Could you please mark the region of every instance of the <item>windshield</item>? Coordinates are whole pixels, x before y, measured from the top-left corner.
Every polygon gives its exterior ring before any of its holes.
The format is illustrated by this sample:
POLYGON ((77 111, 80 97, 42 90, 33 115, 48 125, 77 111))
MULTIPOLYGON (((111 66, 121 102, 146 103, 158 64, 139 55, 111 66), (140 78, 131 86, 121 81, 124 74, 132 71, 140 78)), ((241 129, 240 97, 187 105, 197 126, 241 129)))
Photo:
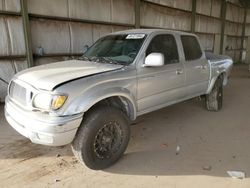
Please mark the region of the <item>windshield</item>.
POLYGON ((144 34, 127 34, 125 35, 111 35, 104 37, 100 39, 91 47, 88 50, 84 55, 83 57, 88 58, 86 59, 96 61, 100 62, 117 63, 127 65, 133 62, 139 51, 142 45, 146 35, 144 34))

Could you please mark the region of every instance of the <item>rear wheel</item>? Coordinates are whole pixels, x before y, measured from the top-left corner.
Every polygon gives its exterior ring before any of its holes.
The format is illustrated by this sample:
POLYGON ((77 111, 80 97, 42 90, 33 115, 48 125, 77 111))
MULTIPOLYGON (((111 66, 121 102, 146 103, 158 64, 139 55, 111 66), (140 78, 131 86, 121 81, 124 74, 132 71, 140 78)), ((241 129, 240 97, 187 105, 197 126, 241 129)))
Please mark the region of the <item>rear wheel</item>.
POLYGON ((206 105, 206 109, 210 111, 217 111, 221 110, 223 102, 223 78, 220 76, 215 83, 213 88, 211 92, 210 93, 206 95, 205 99, 206 105))
POLYGON ((99 107, 94 109, 93 109, 87 114, 85 119, 82 123, 72 144, 72 148, 73 152, 77 158, 87 166, 92 169, 97 170, 103 169, 108 167, 115 163, 123 154, 127 147, 129 141, 130 135, 130 130, 128 120, 126 116, 119 110, 115 108, 111 107, 99 107))

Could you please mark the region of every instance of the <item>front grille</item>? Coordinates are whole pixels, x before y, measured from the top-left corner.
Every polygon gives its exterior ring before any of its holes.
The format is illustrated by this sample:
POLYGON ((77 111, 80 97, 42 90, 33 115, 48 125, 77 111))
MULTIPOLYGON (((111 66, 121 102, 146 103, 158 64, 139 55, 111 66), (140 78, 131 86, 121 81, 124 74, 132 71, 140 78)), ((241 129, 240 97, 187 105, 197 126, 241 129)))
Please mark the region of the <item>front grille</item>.
POLYGON ((30 92, 25 88, 18 84, 14 82, 11 82, 9 89, 9 94, 12 99, 20 104, 24 106, 27 106, 27 104, 31 98, 32 97, 31 95, 32 93, 30 92))

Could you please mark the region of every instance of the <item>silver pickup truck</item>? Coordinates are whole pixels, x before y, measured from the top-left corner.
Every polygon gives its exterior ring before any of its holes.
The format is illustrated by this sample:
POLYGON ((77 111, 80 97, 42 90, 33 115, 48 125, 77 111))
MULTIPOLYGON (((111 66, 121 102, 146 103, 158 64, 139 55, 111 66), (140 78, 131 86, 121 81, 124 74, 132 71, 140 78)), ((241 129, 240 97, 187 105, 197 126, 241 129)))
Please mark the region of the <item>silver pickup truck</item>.
POLYGON ((80 162, 84 162, 90 169, 103 169, 112 165, 122 156, 128 144, 130 136, 129 124, 139 116, 194 97, 204 96, 206 109, 210 111, 219 111, 222 107, 223 85, 226 85, 233 62, 230 57, 214 55, 203 51, 196 35, 188 33, 154 29, 142 29, 117 32, 103 37, 88 49, 80 59, 49 64, 28 69, 16 74, 9 85, 5 108, 5 116, 10 125, 21 134, 29 139, 34 143, 53 146, 59 146, 66 145, 71 143, 73 152, 80 162))

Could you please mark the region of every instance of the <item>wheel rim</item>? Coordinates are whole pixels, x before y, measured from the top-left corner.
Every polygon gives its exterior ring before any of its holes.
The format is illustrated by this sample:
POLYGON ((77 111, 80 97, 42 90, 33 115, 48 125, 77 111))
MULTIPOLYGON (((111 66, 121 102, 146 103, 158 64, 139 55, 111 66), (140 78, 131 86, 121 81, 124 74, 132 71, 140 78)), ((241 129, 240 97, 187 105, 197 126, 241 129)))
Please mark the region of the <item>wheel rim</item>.
POLYGON ((118 122, 110 122, 106 124, 97 132, 97 133, 95 137, 94 146, 94 151, 96 156, 100 159, 107 159, 109 158, 119 150, 122 144, 123 140, 123 135, 121 127, 118 122))

